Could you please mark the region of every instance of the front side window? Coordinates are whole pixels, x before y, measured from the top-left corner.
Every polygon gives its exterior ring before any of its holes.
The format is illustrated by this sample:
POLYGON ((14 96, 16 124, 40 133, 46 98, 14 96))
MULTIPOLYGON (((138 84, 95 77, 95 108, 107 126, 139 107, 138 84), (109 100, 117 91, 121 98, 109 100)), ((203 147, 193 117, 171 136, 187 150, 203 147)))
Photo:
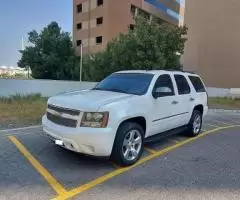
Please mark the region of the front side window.
POLYGON ((155 84, 153 91, 153 96, 157 97, 172 96, 174 95, 174 90, 172 81, 170 75, 166 74, 162 75, 160 75, 155 84))
POLYGON ((153 74, 138 73, 114 73, 107 77, 98 84, 94 89, 95 90, 101 90, 117 92, 130 94, 139 95, 143 95, 147 92, 152 79, 153 78, 153 74))
POLYGON ((188 94, 190 93, 190 88, 188 83, 186 79, 183 75, 174 75, 175 80, 177 85, 179 95, 188 94))

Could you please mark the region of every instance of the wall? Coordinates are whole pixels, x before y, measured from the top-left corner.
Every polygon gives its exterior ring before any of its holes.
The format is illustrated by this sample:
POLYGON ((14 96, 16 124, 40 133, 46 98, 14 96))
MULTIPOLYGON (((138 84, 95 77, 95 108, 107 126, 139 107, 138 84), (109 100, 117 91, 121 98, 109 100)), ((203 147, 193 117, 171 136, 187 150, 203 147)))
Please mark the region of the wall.
POLYGON ((79 90, 88 89, 93 87, 97 84, 93 82, 82 82, 82 83, 75 81, 64 81, 44 80, 25 80, 5 79, 0 79, 0 96, 2 96, 6 97, 12 95, 18 94, 25 95, 33 93, 41 93, 43 97, 44 96, 46 97, 56 95, 56 94, 68 91, 79 90))
POLYGON ((211 87, 226 88, 240 88, 240 58, 239 54, 240 50, 240 11, 240 0, 234 0, 186 0, 185 15, 185 23, 188 27, 188 39, 183 57, 183 65, 185 70, 195 71, 200 74, 206 84, 211 87))
MULTIPOLYGON (((55 95, 64 92, 78 90, 89 89, 95 86, 98 83, 90 82, 82 82, 82 83, 75 81, 65 81, 43 80, 25 80, 5 79, 0 79, 0 96, 4 96, 5 97, 17 94, 25 95, 33 93, 39 93, 47 97, 55 95)), ((216 88, 208 87, 207 89, 209 97, 225 97, 229 96, 229 93, 230 89, 216 88)))

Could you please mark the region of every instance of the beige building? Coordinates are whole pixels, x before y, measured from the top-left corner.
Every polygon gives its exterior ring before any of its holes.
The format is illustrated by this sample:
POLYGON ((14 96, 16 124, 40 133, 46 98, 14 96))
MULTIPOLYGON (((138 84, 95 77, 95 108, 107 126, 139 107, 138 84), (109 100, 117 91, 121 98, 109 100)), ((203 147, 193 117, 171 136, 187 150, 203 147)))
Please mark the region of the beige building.
POLYGON ((240 18, 240 0, 147 0, 73 0, 73 37, 77 52, 80 54, 80 46, 83 45, 83 52, 86 53, 96 52, 105 48, 107 43, 114 38, 121 32, 125 32, 130 28, 134 28, 134 23, 133 16, 140 15, 144 15, 150 20, 154 20, 160 22, 166 22, 177 25, 185 24, 189 27, 188 36, 188 40, 186 44, 185 52, 182 58, 182 62, 185 70, 194 71, 200 74, 203 78, 207 86, 212 87, 222 87, 227 88, 236 87, 240 87, 240 18))
POLYGON ((89 53, 96 52, 105 48, 108 42, 114 38, 121 32, 127 32, 129 28, 134 28, 134 23, 133 16, 140 15, 144 16, 150 20, 154 20, 160 23, 162 22, 166 22, 177 25, 183 24, 184 8, 184 3, 182 3, 182 0, 73 0, 73 35, 74 43, 76 47, 77 53, 80 54, 80 48, 83 44, 83 53, 89 53))
POLYGON ((188 35, 188 42, 187 42, 183 59, 184 68, 187 70, 195 71, 201 74, 207 86, 229 88, 235 87, 240 88, 240 14, 240 0, 186 0, 185 22, 189 28, 188 35))

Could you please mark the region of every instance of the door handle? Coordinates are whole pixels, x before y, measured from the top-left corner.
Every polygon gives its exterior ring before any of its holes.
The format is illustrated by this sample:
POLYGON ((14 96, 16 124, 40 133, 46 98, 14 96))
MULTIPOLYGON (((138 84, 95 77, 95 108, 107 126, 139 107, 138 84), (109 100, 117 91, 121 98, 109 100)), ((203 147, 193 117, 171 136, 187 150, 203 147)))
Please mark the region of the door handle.
POLYGON ((194 101, 195 99, 191 97, 190 100, 190 101, 194 101))
POLYGON ((175 104, 173 105, 178 104, 178 101, 174 101, 176 100, 172 101, 172 104, 175 104))

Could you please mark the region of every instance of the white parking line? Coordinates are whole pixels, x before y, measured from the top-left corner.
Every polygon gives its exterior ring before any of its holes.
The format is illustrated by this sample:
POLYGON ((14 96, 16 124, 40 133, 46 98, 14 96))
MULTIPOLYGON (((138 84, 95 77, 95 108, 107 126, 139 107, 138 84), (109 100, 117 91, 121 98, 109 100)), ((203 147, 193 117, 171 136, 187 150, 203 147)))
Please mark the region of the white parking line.
POLYGON ((31 126, 19 128, 9 129, 0 130, 0 133, 9 132, 17 131, 24 130, 32 129, 39 128, 42 126, 40 125, 34 125, 36 126, 31 126))
POLYGON ((225 125, 234 125, 229 123, 228 123, 218 120, 213 120, 213 121, 224 124, 225 125))
POLYGON ((203 123, 209 126, 215 127, 219 128, 217 127, 221 127, 216 125, 205 123, 203 123))

